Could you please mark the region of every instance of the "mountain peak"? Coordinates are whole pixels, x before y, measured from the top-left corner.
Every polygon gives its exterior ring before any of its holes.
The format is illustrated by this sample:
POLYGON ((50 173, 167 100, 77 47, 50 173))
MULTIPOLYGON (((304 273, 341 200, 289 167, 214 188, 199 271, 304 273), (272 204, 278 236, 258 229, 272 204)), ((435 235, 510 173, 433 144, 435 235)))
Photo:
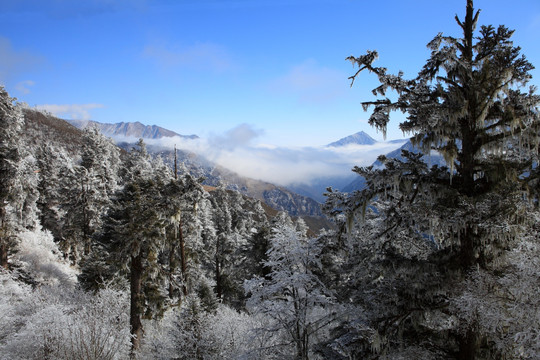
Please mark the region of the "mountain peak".
POLYGON ((335 142, 333 142, 327 145, 329 147, 340 147, 352 144, 361 145, 371 145, 377 142, 373 138, 363 131, 361 131, 351 135, 343 138, 335 142))

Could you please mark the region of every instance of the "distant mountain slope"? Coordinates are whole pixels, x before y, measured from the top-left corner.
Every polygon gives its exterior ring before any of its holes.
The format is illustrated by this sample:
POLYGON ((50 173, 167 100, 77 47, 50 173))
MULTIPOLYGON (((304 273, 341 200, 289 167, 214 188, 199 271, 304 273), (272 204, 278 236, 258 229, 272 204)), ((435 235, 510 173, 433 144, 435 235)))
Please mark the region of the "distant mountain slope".
POLYGON ((335 142, 333 142, 327 145, 329 147, 340 147, 352 144, 361 145, 374 145, 377 141, 373 139, 373 138, 363 131, 354 134, 343 138, 335 142))
POLYGON ((97 126, 104 135, 111 137, 119 137, 117 136, 151 139, 157 139, 165 137, 172 137, 176 136, 190 139, 199 138, 195 135, 182 135, 167 129, 154 125, 145 125, 139 122, 123 122, 111 124, 107 123, 101 123, 90 120, 68 120, 71 124, 80 129, 83 129, 89 126, 97 126))

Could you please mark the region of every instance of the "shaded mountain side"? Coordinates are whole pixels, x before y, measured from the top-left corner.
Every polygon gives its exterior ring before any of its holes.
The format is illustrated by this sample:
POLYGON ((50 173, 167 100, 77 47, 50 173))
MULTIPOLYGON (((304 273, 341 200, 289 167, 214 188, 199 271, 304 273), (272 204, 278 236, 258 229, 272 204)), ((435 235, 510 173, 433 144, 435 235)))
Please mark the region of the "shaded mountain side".
MULTIPOLYGON (((410 140, 409 140, 399 148, 385 155, 387 158, 391 158, 403 161, 406 159, 402 156, 402 150, 406 150, 410 152, 416 153, 420 153, 421 151, 419 148, 414 146, 410 140)), ((430 166, 436 165, 441 166, 446 166, 446 162, 444 160, 443 156, 435 152, 430 153, 432 154, 422 156, 422 160, 430 166)), ((374 167, 379 167, 379 168, 383 166, 381 162, 377 160, 373 164, 374 167)))
POLYGON ((182 138, 191 139, 199 138, 195 135, 182 135, 170 130, 154 125, 145 125, 139 122, 123 122, 111 124, 109 123, 101 123, 89 120, 67 120, 73 125, 78 128, 83 129, 89 126, 97 126, 103 134, 110 137, 128 137, 148 139, 157 139, 165 137, 172 137, 177 136, 182 138))
POLYGON ((349 193, 357 190, 361 190, 366 186, 366 182, 364 178, 362 176, 356 175, 356 178, 349 184, 342 189, 337 189, 343 192, 349 193))

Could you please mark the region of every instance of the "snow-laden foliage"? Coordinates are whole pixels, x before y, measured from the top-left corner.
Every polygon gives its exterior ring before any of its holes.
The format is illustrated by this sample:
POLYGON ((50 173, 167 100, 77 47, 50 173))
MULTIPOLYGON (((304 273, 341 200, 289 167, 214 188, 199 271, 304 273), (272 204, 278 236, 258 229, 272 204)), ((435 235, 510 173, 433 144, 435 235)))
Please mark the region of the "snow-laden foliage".
POLYGON ((120 168, 119 149, 95 128, 88 128, 83 133, 83 143, 81 163, 65 170, 63 181, 69 196, 61 207, 65 208, 63 234, 67 246, 71 252, 72 257, 78 260, 81 256, 90 254, 91 239, 103 225, 103 218, 111 204, 111 198, 114 192, 120 188, 119 172, 120 168))
MULTIPOLYGON (((166 342, 161 342, 160 349, 174 349, 180 346, 193 346, 207 358, 251 358, 272 341, 252 331, 269 320, 237 311, 246 303, 241 284, 260 270, 258 247, 266 248, 268 217, 258 201, 224 189, 204 191, 199 181, 186 173, 176 178, 161 160, 150 158, 142 141, 129 153, 123 153, 93 128, 79 134, 61 120, 28 110, 23 111, 2 89, 2 122, 6 131, 2 133, 2 204, 1 243, 2 267, 10 269, 2 273, 0 358, 19 359, 46 358, 99 359, 141 357, 149 352, 136 350, 141 340, 148 336, 147 344, 156 343, 156 338, 169 319, 174 318, 174 331, 167 331, 166 342), (171 317, 171 308, 180 310, 171 317), (195 336, 197 328, 201 330, 201 337, 195 336), (87 292, 77 290, 80 284, 87 292)), ((162 351, 158 353, 164 358, 178 357, 162 351)))
POLYGON ((462 39, 439 35, 428 45, 432 54, 417 77, 409 80, 374 65, 376 51, 348 59, 360 68, 352 80, 365 70, 375 74, 382 84, 373 92, 382 98, 363 105, 375 107, 370 123, 385 132, 391 110, 406 111, 408 119, 400 125, 424 154, 405 151, 398 159, 380 158, 379 166, 353 169, 365 178, 366 188, 348 195, 330 190, 325 210, 335 220, 337 229, 309 238, 305 223, 267 208, 237 191, 201 186, 202 181, 183 171, 179 176, 147 152, 142 139, 131 151, 122 152, 93 128, 81 133, 58 119, 23 109, 0 87, 0 203, 0 359, 390 359, 534 359, 540 357, 539 249, 539 98, 532 89, 521 90, 530 78, 531 66, 510 41, 512 32, 503 27, 475 27, 478 17, 469 0, 464 21, 457 19, 463 33, 462 39), (424 155, 436 151, 444 156, 447 166, 431 166, 424 155))

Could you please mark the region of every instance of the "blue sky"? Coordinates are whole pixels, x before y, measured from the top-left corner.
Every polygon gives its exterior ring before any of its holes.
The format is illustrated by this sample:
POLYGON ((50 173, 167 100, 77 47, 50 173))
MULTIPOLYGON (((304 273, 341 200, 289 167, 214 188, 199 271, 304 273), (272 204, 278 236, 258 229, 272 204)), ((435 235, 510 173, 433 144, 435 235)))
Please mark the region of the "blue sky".
MULTIPOLYGON (((0 14, 0 81, 12 95, 32 106, 44 107, 64 118, 88 118, 102 122, 136 121, 162 126, 182 134, 196 134, 203 137, 220 136, 235 128, 243 131, 243 140, 254 145, 281 146, 319 146, 362 130, 379 140, 383 138, 367 125, 368 113, 362 111, 360 102, 373 99, 370 91, 376 84, 373 77, 366 74, 351 89, 347 78, 355 71, 344 58, 376 49, 380 55, 378 64, 413 77, 430 55, 425 45, 440 31, 448 35, 460 35, 453 15, 464 16, 465 0, 386 0, 377 1, 345 0, 182 0, 175 1, 126 0, 1 0, 0 14)), ((475 7, 482 9, 480 24, 506 25, 515 30, 514 41, 533 64, 540 67, 538 36, 540 32, 540 0, 475 0, 475 7)), ((401 138, 397 125, 402 116, 397 113, 388 130, 388 139, 401 138)), ((535 69, 533 83, 538 85, 539 72, 535 69)))

